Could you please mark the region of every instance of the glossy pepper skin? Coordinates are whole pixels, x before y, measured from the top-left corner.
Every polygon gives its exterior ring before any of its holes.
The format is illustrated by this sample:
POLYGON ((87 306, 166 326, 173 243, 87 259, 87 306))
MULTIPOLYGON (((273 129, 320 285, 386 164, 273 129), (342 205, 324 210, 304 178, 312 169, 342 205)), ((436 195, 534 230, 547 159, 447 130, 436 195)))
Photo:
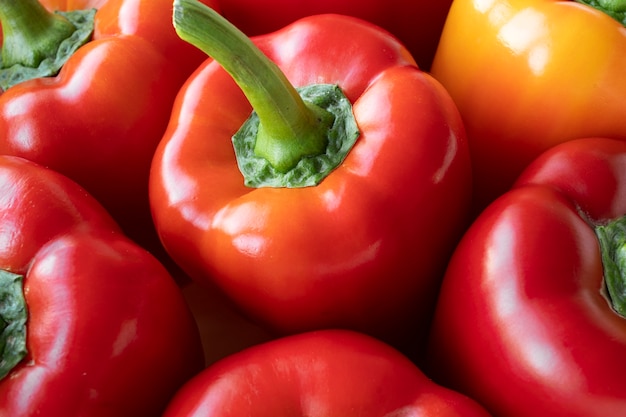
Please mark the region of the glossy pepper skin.
POLYGON ((626 142, 602 138, 588 138, 566 142, 548 150, 527 167, 513 189, 494 201, 477 219, 467 232, 453 256, 443 284, 434 322, 429 360, 435 380, 467 394, 481 403, 495 415, 519 417, 532 415, 582 417, 618 416, 626 414, 626 365, 623 359, 626 352, 626 319, 616 313, 609 302, 603 279, 610 268, 602 261, 599 241, 592 227, 626 215, 626 142))
POLYGON ((322 15, 302 19, 278 32, 253 38, 253 43, 280 67, 294 87, 318 83, 337 83, 353 105, 353 112, 361 134, 343 162, 318 185, 299 188, 267 187, 246 187, 230 139, 252 112, 251 105, 234 81, 216 61, 210 58, 188 81, 175 102, 171 123, 154 156, 150 190, 154 221, 164 245, 172 257, 195 280, 215 283, 256 321, 281 334, 327 327, 345 327, 374 334, 397 346, 411 336, 425 332, 445 264, 464 227, 471 193, 471 172, 463 128, 453 102, 438 82, 417 68, 405 48, 379 28, 350 16, 322 15))
POLYGON ((202 353, 197 327, 177 285, 167 271, 154 257, 124 236, 117 225, 96 200, 66 177, 18 157, 0 156, 0 269, 24 276, 23 294, 27 305, 26 339, 27 355, 0 382, 0 416, 93 417, 153 417, 161 413, 166 403, 180 386, 203 368, 202 353))
POLYGON ((336 330, 325 330, 291 336, 258 345, 232 355, 211 366, 189 382, 180 390, 166 411, 164 417, 211 417, 243 416, 258 417, 283 415, 317 417, 332 415, 343 416, 375 417, 393 415, 488 417, 488 413, 471 399, 433 383, 407 358, 394 349, 376 339, 355 332, 336 330))
POLYGON ((475 213, 479 212, 495 198, 508 190, 525 166, 545 150, 559 143, 576 138, 597 136, 626 139, 626 108, 623 101, 626 94, 626 79, 622 75, 626 62, 626 32, 621 24, 604 13, 574 1, 538 0, 456 0, 451 8, 432 67, 432 73, 446 88, 454 99, 463 117, 472 156, 475 176, 475 213))
POLYGON ((302 1, 284 0, 222 0, 219 5, 223 15, 251 37, 276 31, 301 18, 312 15, 332 13, 348 15, 369 21, 389 31, 407 47, 422 70, 429 70, 437 47, 452 0, 441 0, 437 1, 417 0, 408 1, 400 0, 306 0, 302 1))
POLYGON ((43 0, 41 4, 52 10, 68 11, 97 8, 92 39, 71 56, 58 75, 30 80, 11 87, 0 96, 0 154, 20 156, 51 168, 75 180, 99 200, 131 237, 154 251, 159 247, 150 217, 147 188, 151 158, 168 122, 174 97, 187 77, 206 56, 179 39, 171 24, 172 3, 168 0, 105 0, 61 1, 43 0))

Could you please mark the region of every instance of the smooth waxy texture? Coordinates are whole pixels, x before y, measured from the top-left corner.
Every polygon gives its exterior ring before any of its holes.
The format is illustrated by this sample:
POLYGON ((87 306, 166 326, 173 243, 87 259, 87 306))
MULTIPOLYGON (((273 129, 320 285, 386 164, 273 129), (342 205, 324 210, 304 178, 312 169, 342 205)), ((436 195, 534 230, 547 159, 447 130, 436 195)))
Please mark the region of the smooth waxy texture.
POLYGON ((308 18, 275 33, 253 39, 254 43, 276 64, 295 87, 321 83, 338 85, 352 104, 360 135, 342 164, 315 187, 296 188, 247 188, 236 161, 231 139, 251 113, 252 106, 228 73, 212 59, 200 67, 181 91, 174 106, 171 123, 155 155, 150 184, 152 209, 157 230, 168 252, 195 280, 215 282, 252 318, 281 333, 324 327, 349 327, 375 334, 400 345, 424 333, 447 258, 465 224, 471 189, 471 175, 467 145, 458 112, 448 94, 434 78, 418 69, 409 53, 394 39, 373 25, 347 16, 326 15, 308 18))
POLYGON ((434 321, 429 364, 436 381, 466 393, 483 404, 495 415, 518 417, 533 415, 565 415, 575 417, 600 417, 626 414, 626 365, 622 359, 626 354, 626 320, 613 309, 605 288, 605 277, 608 265, 604 265, 600 245, 593 227, 624 217, 626 213, 626 142, 601 138, 590 138, 570 141, 552 148, 537 159, 522 174, 515 187, 491 204, 475 221, 457 247, 444 280, 434 321))
POLYGON ((549 0, 458 0, 451 8, 431 71, 450 93, 462 114, 468 137, 475 175, 474 210, 476 215, 492 200, 508 190, 525 166, 541 153, 554 145, 577 138, 595 136, 626 139, 626 105, 626 78, 622 75, 626 64, 626 32, 622 24, 596 9, 573 1, 549 0))
POLYGON ((196 325, 175 281, 153 256, 126 237, 99 203, 68 178, 26 160, 9 156, 0 156, 0 269, 23 276, 23 295, 28 313, 26 324, 26 356, 11 368, 5 378, 0 380, 0 416, 43 417, 152 417, 160 414, 173 393, 203 366, 202 348, 196 325))

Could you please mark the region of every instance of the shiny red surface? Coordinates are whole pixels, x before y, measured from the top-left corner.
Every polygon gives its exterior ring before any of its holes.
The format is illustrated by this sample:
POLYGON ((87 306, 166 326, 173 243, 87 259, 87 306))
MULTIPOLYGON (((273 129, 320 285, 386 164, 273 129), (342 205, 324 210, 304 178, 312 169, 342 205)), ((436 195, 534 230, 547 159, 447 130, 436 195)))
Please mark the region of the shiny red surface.
POLYGON ((197 328, 178 286, 162 265, 152 256, 127 238, 95 199, 66 177, 25 160, 9 156, 0 156, 0 268, 24 276, 24 292, 28 313, 26 336, 28 354, 0 383, 0 416, 93 417, 152 417, 159 414, 173 393, 203 366, 202 350, 197 328))
POLYGON ((227 417, 246 416, 255 417, 284 415, 322 417, 320 416, 369 417, 404 415, 431 417, 489 417, 488 413, 471 399, 433 383, 410 361, 395 350, 377 340, 357 333, 328 330, 301 334, 259 345, 232 355, 210 367, 189 382, 177 395, 166 411, 163 417, 227 417))
POLYGON ((455 106, 438 82, 416 67, 407 51, 381 30, 351 18, 328 15, 303 20, 272 35, 255 38, 255 42, 281 68, 295 87, 315 83, 337 83, 351 101, 361 135, 343 163, 317 186, 296 189, 246 188, 234 156, 231 138, 252 110, 243 93, 216 62, 207 62, 189 79, 174 105, 172 121, 153 161, 150 189, 155 225, 168 252, 194 279, 215 282, 251 317, 283 333, 338 326, 360 329, 397 341, 424 332, 447 257, 464 227, 471 190, 471 174, 464 132, 455 106))
POLYGON ((429 361, 435 379, 469 395, 483 404, 495 415, 518 417, 533 415, 551 415, 585 417, 626 414, 626 383, 623 376, 626 371, 626 320, 613 310, 604 294, 603 271, 599 243, 592 226, 626 215, 626 143, 605 139, 580 139, 557 146, 540 157, 522 175, 515 188, 492 203, 477 219, 462 240, 453 257, 444 281, 434 322, 429 361))

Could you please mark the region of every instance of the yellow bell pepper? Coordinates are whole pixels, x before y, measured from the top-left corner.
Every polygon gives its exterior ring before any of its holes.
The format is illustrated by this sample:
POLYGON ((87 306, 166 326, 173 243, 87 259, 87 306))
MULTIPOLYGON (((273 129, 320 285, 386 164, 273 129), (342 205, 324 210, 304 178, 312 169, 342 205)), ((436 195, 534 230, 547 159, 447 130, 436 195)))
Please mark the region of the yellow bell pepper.
POLYGON ((447 89, 457 104, 466 126, 475 172, 475 211, 481 211, 488 203, 507 190, 525 166, 543 151, 559 143, 581 137, 598 136, 626 139, 626 31, 623 24, 612 18, 624 13, 624 1, 594 1, 608 7, 604 12, 588 5, 572 1, 546 0, 455 0, 451 7, 434 60, 432 73, 447 89))

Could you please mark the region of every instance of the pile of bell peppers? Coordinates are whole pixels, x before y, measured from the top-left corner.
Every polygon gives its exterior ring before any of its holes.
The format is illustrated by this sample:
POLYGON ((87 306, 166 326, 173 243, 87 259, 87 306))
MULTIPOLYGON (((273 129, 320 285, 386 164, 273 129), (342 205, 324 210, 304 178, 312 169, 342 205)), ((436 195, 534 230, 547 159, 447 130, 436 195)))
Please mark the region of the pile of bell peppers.
POLYGON ((0 415, 184 417, 278 415, 527 417, 533 415, 601 416, 626 414, 626 395, 621 358, 626 352, 626 127, 623 114, 626 5, 619 1, 585 0, 304 1, 264 0, 0 0, 0 363, 0 415))

